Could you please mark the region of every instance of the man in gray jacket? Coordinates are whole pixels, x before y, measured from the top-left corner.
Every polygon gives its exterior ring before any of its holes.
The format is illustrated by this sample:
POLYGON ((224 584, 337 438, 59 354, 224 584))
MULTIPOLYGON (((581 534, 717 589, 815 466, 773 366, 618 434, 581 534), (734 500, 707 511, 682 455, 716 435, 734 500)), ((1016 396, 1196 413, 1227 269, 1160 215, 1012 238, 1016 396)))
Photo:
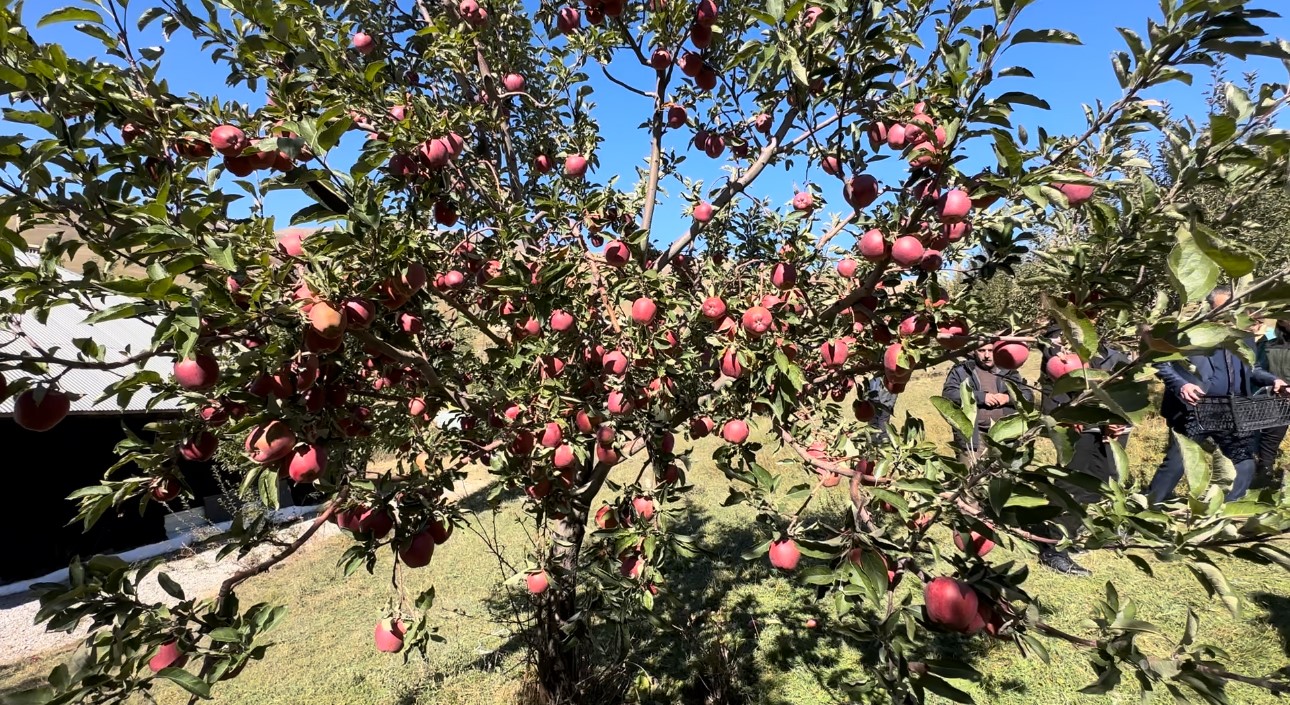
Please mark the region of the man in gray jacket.
POLYGON ((944 382, 942 396, 957 404, 962 402, 961 387, 965 380, 976 401, 977 411, 972 439, 966 439, 955 430, 954 446, 963 454, 973 458, 978 457, 984 449, 982 434, 1000 419, 1016 412, 1015 400, 1011 397, 1005 379, 1018 387, 1027 401, 1033 401, 1033 393, 1017 370, 1007 370, 994 366, 993 344, 986 344, 976 349, 971 357, 952 368, 944 382))

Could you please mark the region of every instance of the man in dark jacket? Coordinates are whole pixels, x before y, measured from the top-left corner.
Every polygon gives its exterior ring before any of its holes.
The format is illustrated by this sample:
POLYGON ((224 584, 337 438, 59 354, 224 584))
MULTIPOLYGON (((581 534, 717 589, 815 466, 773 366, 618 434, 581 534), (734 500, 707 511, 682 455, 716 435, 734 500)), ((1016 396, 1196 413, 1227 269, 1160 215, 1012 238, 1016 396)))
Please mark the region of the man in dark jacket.
MULTIPOLYGON (((1257 365, 1281 379, 1290 379, 1290 319, 1280 319, 1259 341, 1257 347, 1257 365)), ((1278 488, 1281 484, 1281 475, 1275 472, 1281 444, 1287 433, 1287 426, 1280 426, 1260 431, 1259 452, 1252 488, 1271 486, 1278 488)))
MULTIPOLYGON (((1194 373, 1175 361, 1157 365, 1157 376, 1165 383, 1166 389, 1160 411, 1171 430, 1197 441, 1209 440, 1235 465, 1236 477, 1225 499, 1232 500, 1243 496, 1252 482, 1255 469, 1259 434, 1211 433, 1200 428, 1192 409, 1201 398, 1207 396, 1248 396, 1260 386, 1271 386, 1276 394, 1285 394, 1287 383, 1266 370, 1248 365, 1235 353, 1225 348, 1189 356, 1188 362, 1194 373)), ((1148 493, 1152 502, 1160 502, 1173 492, 1184 473, 1181 449, 1171 433, 1165 456, 1150 484, 1148 493)), ((1230 296, 1230 290, 1220 288, 1210 294, 1210 306, 1221 306, 1230 296)))
POLYGON ((965 379, 976 401, 977 411, 972 439, 965 439, 955 430, 954 445, 963 453, 976 458, 984 449, 982 435, 998 420, 1016 412, 1015 402, 1005 383, 1005 379, 1017 386, 1026 400, 1033 401, 1033 393, 1018 372, 995 367, 993 356, 993 345, 987 344, 975 349, 972 358, 963 361, 951 369, 944 382, 942 396, 957 404, 962 404, 961 386, 965 379))
MULTIPOLYGON (((1109 443, 1118 442, 1123 448, 1128 443, 1129 427, 1117 424, 1083 427, 1075 444, 1072 459, 1067 467, 1069 471, 1082 473, 1105 482, 1115 475, 1116 469, 1109 443)), ((1060 332, 1055 326, 1045 334, 1053 344, 1044 349, 1041 372, 1042 412, 1047 415, 1073 399, 1072 393, 1053 394, 1056 379, 1050 374, 1050 362, 1062 354, 1060 332)), ((1040 561, 1049 568, 1068 575, 1088 576, 1092 573, 1074 561, 1066 551, 1059 551, 1048 545, 1040 545, 1040 561)), ((1130 362, 1129 358, 1119 351, 1102 344, 1087 366, 1095 369, 1110 372, 1130 362)), ((1101 494, 1063 480, 1057 480, 1056 484, 1080 504, 1089 504, 1102 499, 1101 494)), ((1081 521, 1077 516, 1067 513, 1054 520, 1072 536, 1080 529, 1081 521)), ((1061 538, 1056 532, 1048 531, 1049 538, 1061 538)))

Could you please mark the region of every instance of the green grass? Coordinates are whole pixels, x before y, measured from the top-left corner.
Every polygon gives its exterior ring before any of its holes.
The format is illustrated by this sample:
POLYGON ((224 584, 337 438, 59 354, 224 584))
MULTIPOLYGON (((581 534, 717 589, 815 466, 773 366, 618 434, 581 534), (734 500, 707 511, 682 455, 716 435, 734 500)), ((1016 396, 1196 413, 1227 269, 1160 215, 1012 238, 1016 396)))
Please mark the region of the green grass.
MULTIPOLYGON (((389 602, 389 557, 382 558, 375 573, 342 578, 334 564, 348 541, 330 538, 282 568, 250 582, 243 591, 245 603, 267 601, 289 605, 289 615, 272 635, 275 645, 264 662, 250 665, 240 678, 218 687, 216 702, 262 705, 515 703, 525 676, 522 657, 504 624, 495 623, 489 597, 509 588, 498 585, 503 577, 476 534, 459 530, 427 569, 405 572, 409 594, 436 585, 435 623, 447 641, 432 648, 428 662, 378 654, 371 646, 372 627, 389 602)), ((694 559, 690 566, 671 565, 660 608, 674 615, 698 615, 694 623, 650 641, 640 634, 640 662, 692 680, 728 674, 747 702, 763 705, 837 702, 826 685, 855 667, 856 659, 830 632, 829 610, 795 582, 771 573, 764 561, 744 563, 737 554, 762 538, 751 531, 752 513, 744 507, 722 508, 728 482, 709 464, 697 463, 688 477, 697 489, 688 495, 687 520, 696 524, 701 544, 716 555, 716 560, 694 559), (735 658, 715 659, 711 643, 718 634, 735 658), (803 627, 807 616, 820 620, 816 630, 803 627)), ((1092 578, 1067 578, 1033 565, 1029 591, 1041 597, 1051 623, 1078 633, 1109 578, 1139 606, 1139 617, 1180 635, 1188 606, 1200 614, 1202 640, 1228 650, 1234 671, 1262 676, 1285 666, 1290 620, 1290 576, 1281 570, 1227 561, 1219 563, 1247 604, 1243 616, 1233 619, 1218 602, 1210 600, 1183 565, 1159 565, 1151 578, 1112 553, 1098 552, 1078 559, 1095 572, 1092 578)), ((982 682, 962 685, 981 702, 1004 705, 1078 703, 1101 705, 1137 701, 1136 688, 1125 687, 1107 697, 1079 696, 1074 691, 1093 680, 1085 655, 1049 641, 1052 665, 1022 657, 1011 644, 979 639, 948 642, 983 672, 982 682)), ((911 382, 896 412, 899 420, 907 412, 925 421, 930 438, 945 445, 950 432, 927 402, 940 388, 940 376, 920 375, 911 382)), ((1136 478, 1148 479, 1162 453, 1167 431, 1157 418, 1139 427, 1128 449, 1136 478)), ((520 505, 512 500, 496 518, 497 537, 511 559, 524 566, 528 538, 516 522, 520 505)), ((0 672, 0 693, 35 682, 67 654, 52 654, 0 672)), ((1255 705, 1278 701, 1246 685, 1230 689, 1231 702, 1255 705)), ((840 511, 845 500, 841 486, 824 497, 816 511, 840 511)), ((785 453, 768 444, 759 459, 769 468, 785 453)), ((989 556, 994 561, 1030 557, 1002 546, 989 556)), ((694 458, 705 458, 719 441, 707 438, 694 448, 694 458)), ((179 692, 161 688, 160 701, 167 704, 184 702, 179 692)), ((629 482, 638 466, 626 463, 614 476, 629 482)), ((492 516, 481 513, 481 529, 492 532, 492 516)), ((683 693, 679 702, 697 701, 683 693)))

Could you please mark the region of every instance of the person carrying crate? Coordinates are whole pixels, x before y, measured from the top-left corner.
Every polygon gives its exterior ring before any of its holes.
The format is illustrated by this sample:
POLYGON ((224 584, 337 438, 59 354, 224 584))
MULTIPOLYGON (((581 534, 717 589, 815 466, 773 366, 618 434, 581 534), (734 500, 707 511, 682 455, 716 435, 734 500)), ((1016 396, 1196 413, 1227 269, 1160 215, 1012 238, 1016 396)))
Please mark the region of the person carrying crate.
MULTIPOLYGON (((1274 326, 1269 326, 1257 343, 1257 364, 1280 379, 1290 379, 1290 319, 1277 319, 1274 326)), ((1279 456, 1281 444, 1286 435, 1288 427, 1284 425, 1266 429, 1260 432, 1259 451, 1252 488, 1270 487, 1280 487, 1282 477, 1276 470, 1276 462, 1279 456)))
MULTIPOLYGON (((1164 383, 1166 388, 1160 411, 1170 430, 1196 441, 1210 441, 1235 465, 1236 477, 1226 497, 1229 501, 1243 496, 1250 486, 1255 472, 1259 433, 1212 432, 1202 429, 1193 409, 1203 396, 1249 396, 1259 387, 1270 386, 1276 394, 1286 395, 1287 383, 1265 369, 1249 366, 1237 355, 1224 347, 1213 351, 1187 356, 1194 373, 1175 361, 1156 365, 1157 375, 1164 383)), ((1148 495, 1153 504, 1161 502, 1171 495, 1184 474, 1182 450, 1172 433, 1165 454, 1149 486, 1148 495)), ((1207 300, 1212 309, 1222 307, 1231 299, 1231 287, 1217 287, 1208 295, 1207 300)))

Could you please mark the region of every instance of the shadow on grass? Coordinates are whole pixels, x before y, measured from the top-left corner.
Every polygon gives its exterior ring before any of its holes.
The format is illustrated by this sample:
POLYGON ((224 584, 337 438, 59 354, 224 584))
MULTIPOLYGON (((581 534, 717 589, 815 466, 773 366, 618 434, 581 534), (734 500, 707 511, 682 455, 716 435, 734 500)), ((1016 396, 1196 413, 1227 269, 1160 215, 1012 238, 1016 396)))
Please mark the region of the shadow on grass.
POLYGON ((1275 629, 1280 637, 1282 649, 1286 655, 1290 657, 1290 597, 1270 593, 1260 592, 1252 595, 1250 599, 1268 611, 1266 622, 1275 629))

